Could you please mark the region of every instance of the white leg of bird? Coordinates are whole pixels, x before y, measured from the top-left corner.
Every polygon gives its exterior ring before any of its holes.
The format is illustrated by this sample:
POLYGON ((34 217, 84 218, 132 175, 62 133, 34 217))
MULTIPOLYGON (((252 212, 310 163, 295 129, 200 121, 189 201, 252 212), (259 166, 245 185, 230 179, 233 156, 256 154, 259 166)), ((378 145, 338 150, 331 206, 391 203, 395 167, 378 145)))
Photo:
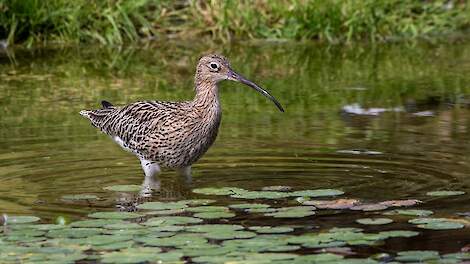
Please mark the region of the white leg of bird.
POLYGON ((186 181, 187 183, 191 183, 192 181, 191 166, 187 166, 187 167, 177 169, 178 173, 186 178, 186 181))
POLYGON ((160 182, 155 176, 161 171, 159 166, 157 163, 153 163, 150 161, 144 159, 140 159, 141 165, 143 170, 145 174, 145 178, 143 183, 142 185, 141 196, 143 196, 147 197, 151 195, 152 191, 156 190, 157 192, 160 188, 160 182))

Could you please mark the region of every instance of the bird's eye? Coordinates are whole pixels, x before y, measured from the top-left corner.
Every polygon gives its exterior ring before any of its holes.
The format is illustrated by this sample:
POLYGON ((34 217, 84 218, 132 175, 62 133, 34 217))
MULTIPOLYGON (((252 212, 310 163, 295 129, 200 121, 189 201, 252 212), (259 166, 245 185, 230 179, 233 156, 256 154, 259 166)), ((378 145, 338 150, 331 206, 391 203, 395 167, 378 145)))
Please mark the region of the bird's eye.
POLYGON ((217 71, 219 68, 219 64, 215 62, 211 62, 209 65, 210 69, 214 71, 217 71))

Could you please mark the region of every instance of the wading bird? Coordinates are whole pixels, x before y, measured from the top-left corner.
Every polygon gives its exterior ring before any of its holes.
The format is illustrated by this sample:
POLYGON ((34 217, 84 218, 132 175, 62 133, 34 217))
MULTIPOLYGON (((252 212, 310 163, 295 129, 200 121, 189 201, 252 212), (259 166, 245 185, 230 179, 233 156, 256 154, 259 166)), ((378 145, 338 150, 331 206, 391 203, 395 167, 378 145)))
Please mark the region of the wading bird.
POLYGON ((152 101, 141 101, 121 107, 113 105, 106 101, 102 101, 102 109, 92 110, 83 110, 79 113, 90 120, 92 125, 98 128, 107 135, 111 136, 113 140, 123 148, 135 154, 139 159, 146 177, 150 179, 160 172, 161 167, 175 169, 191 180, 191 166, 206 152, 216 139, 221 118, 221 108, 218 93, 218 82, 225 80, 229 80, 242 83, 252 88, 271 100, 281 112, 285 112, 279 102, 265 90, 232 70, 228 61, 225 57, 218 55, 208 55, 201 58, 198 63, 195 76, 195 89, 196 95, 192 101, 176 102, 152 101))

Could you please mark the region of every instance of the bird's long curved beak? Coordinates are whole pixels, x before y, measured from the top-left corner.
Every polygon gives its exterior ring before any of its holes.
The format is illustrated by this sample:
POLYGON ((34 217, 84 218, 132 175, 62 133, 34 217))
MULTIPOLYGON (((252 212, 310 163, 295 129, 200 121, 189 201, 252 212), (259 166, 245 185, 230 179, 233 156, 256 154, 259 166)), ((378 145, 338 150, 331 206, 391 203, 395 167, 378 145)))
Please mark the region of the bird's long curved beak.
POLYGON ((244 84, 252 88, 260 93, 272 101, 277 107, 281 112, 285 112, 281 104, 268 92, 251 81, 245 78, 239 74, 231 70, 227 74, 228 80, 236 81, 244 84))

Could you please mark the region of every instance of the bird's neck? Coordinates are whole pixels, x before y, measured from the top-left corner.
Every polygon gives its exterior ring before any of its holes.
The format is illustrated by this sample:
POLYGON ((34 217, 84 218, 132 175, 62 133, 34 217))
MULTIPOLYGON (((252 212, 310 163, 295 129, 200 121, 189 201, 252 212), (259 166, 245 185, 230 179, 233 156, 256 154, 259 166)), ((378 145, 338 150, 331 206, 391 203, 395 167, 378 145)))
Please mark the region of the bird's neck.
POLYGON ((213 115, 215 116, 220 115, 221 110, 219 101, 218 88, 216 82, 209 82, 207 81, 205 82, 196 83, 195 89, 196 93, 195 97, 193 101, 193 106, 195 110, 205 115, 213 115))

